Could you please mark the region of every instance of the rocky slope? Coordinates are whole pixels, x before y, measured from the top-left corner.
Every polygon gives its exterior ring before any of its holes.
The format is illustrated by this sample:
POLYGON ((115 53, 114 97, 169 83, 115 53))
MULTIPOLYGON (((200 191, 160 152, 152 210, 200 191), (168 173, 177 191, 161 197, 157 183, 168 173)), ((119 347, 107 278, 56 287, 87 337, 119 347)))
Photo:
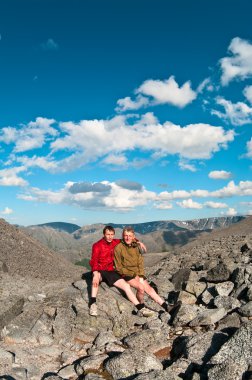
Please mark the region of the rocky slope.
MULTIPOLYGON (((1 339, 0 344, 0 378, 20 380, 67 380, 130 379, 147 380, 201 380, 231 380, 251 379, 252 368, 252 216, 232 227, 214 232, 205 239, 198 241, 192 246, 169 253, 147 269, 148 279, 157 290, 161 296, 170 301, 182 300, 182 307, 171 315, 162 311, 160 307, 146 296, 145 303, 157 312, 153 318, 142 318, 136 315, 134 308, 115 288, 108 288, 104 283, 100 287, 98 297, 99 316, 91 317, 88 313, 88 302, 90 293, 91 275, 87 272, 77 280, 72 277, 45 281, 41 278, 30 277, 28 272, 18 274, 7 266, 11 261, 10 257, 15 249, 19 249, 21 242, 17 237, 15 228, 5 224, 6 231, 10 237, 14 235, 16 244, 8 254, 1 256, 0 275, 0 294, 2 308, 0 314, 1 339)), ((20 260, 24 260, 24 256, 20 255, 20 260)), ((1 245, 6 243, 0 240, 1 245)))
POLYGON ((12 275, 17 274, 26 277, 33 277, 43 279, 50 279, 70 277, 77 275, 81 272, 81 269, 71 264, 65 259, 54 251, 51 251, 36 240, 28 236, 17 228, 18 227, 11 226, 2 219, 0 219, 0 239, 1 245, 0 260, 7 265, 9 274, 12 275))

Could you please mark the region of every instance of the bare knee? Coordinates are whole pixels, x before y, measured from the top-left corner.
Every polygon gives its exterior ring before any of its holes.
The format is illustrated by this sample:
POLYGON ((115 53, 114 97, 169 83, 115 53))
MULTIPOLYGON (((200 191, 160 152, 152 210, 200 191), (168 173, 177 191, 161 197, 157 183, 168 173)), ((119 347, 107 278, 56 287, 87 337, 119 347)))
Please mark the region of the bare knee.
POLYGON ((143 285, 139 283, 138 288, 137 287, 138 292, 142 293, 143 294, 145 290, 144 291, 144 286, 143 285))

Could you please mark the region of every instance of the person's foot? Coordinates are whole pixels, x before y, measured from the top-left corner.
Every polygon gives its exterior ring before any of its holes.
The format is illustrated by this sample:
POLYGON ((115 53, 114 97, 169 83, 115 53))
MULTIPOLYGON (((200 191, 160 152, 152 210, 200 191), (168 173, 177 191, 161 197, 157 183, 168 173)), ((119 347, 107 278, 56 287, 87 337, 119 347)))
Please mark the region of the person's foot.
POLYGON ((155 315, 156 314, 155 311, 149 309, 145 307, 141 308, 143 309, 138 310, 137 315, 143 317, 151 317, 155 315))
POLYGON ((90 316, 96 316, 98 315, 98 311, 96 303, 94 303, 90 306, 89 311, 90 316))
POLYGON ((182 302, 180 301, 176 302, 175 304, 171 304, 168 306, 168 310, 167 310, 169 314, 173 314, 172 315, 178 312, 182 304, 182 302))

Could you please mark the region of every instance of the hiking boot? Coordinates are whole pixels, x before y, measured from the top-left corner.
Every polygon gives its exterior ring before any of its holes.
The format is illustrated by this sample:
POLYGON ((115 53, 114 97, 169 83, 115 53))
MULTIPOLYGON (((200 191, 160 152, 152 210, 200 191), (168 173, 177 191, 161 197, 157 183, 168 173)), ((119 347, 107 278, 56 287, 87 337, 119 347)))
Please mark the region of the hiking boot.
POLYGON ((96 316, 98 315, 98 311, 96 303, 94 303, 90 306, 89 311, 90 316, 96 316))
POLYGON ((141 308, 143 309, 138 310, 137 315, 143 317, 151 317, 155 315, 156 313, 152 310, 149 309, 145 307, 141 308))
POLYGON ((172 315, 178 312, 182 304, 182 303, 183 302, 179 301, 174 304, 172 305, 171 303, 168 307, 168 313, 172 315))

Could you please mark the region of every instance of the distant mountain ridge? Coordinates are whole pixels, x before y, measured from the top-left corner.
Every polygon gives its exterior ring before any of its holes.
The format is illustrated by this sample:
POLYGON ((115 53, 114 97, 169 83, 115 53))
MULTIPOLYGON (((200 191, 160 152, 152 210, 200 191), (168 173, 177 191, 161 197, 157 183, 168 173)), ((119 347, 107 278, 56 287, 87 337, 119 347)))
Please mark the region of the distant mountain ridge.
MULTIPOLYGON (((172 220, 155 221, 135 224, 123 224, 107 223, 114 227, 116 231, 116 237, 121 238, 122 230, 126 225, 131 225, 135 230, 138 238, 147 246, 148 252, 165 252, 177 249, 214 230, 230 226, 244 220, 245 216, 234 216, 232 217, 220 217, 190 220, 186 221, 172 220)), ((24 227, 20 227, 25 233, 39 241, 50 249, 59 253, 68 260, 74 263, 81 261, 84 259, 90 259, 93 243, 102 237, 102 231, 105 225, 101 223, 87 225, 80 227, 75 224, 60 222, 54 222, 24 227)))
POLYGON ((37 227, 46 227, 55 229, 59 231, 64 231, 70 233, 70 234, 81 228, 81 226, 77 226, 79 225, 63 222, 48 222, 50 223, 45 223, 36 225, 32 225, 28 227, 30 228, 37 227))
POLYGON ((240 221, 244 219, 244 216, 234 216, 230 217, 218 217, 198 219, 183 221, 176 220, 158 221, 149 222, 133 224, 117 224, 111 223, 110 225, 115 228, 119 228, 123 229, 126 226, 132 226, 137 233, 145 234, 156 231, 161 230, 177 231, 196 230, 200 231, 205 230, 214 230, 212 229, 227 227, 232 224, 240 221))

